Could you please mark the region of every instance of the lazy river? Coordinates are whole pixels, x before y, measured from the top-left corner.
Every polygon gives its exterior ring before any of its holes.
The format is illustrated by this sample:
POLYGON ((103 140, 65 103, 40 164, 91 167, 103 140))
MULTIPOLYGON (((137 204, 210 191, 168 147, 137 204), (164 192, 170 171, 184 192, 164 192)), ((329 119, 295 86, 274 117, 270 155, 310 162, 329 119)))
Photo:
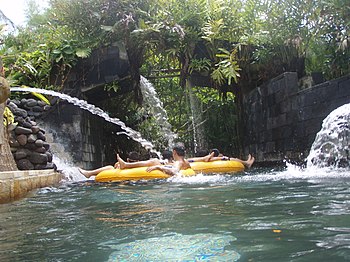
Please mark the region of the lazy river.
POLYGON ((57 188, 43 188, 24 199, 11 203, 0 205, 0 261, 183 261, 350 261, 350 171, 349 167, 350 103, 339 108, 330 114, 316 138, 308 159, 308 167, 300 168, 287 163, 287 168, 265 169, 253 168, 247 171, 235 174, 207 175, 200 174, 190 177, 174 177, 163 180, 116 183, 99 183, 83 180, 75 167, 65 167, 65 174, 69 179, 57 188), (326 167, 329 163, 334 167, 326 167))
POLYGON ((102 184, 86 181, 66 183, 58 188, 44 188, 25 199, 0 206, 0 261, 212 261, 350 261, 350 171, 345 169, 299 168, 289 164, 284 170, 256 169, 236 175, 201 175, 185 178, 171 178, 166 180, 121 184, 102 184))

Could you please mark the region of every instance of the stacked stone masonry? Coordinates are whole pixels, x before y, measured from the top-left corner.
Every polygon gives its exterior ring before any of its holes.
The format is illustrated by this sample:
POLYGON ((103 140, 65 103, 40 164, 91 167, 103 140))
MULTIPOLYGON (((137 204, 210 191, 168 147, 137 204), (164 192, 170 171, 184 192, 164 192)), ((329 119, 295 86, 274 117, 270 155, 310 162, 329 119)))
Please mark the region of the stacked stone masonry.
POLYGON ((295 72, 287 72, 273 79, 265 85, 259 87, 254 90, 244 98, 244 112, 245 120, 244 127, 245 131, 244 152, 254 154, 259 162, 280 162, 285 159, 298 162, 303 162, 307 156, 317 133, 321 128, 323 119, 331 112, 337 108, 345 104, 350 103, 350 75, 341 78, 304 88, 300 85, 300 81, 295 72))
POLYGON ((8 133, 10 137, 10 144, 13 155, 19 170, 32 170, 55 169, 56 167, 52 160, 53 157, 50 151, 50 146, 46 141, 45 131, 37 125, 36 118, 40 116, 51 107, 42 101, 34 99, 22 99, 20 100, 8 100, 7 105, 13 114, 15 123, 8 126, 8 133))

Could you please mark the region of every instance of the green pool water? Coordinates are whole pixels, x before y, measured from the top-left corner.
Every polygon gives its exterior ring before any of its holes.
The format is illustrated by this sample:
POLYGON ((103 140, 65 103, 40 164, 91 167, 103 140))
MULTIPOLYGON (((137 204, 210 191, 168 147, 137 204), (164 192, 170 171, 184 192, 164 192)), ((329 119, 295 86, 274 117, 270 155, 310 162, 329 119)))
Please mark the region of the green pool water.
POLYGON ((301 170, 293 166, 282 170, 266 169, 253 169, 248 172, 236 175, 218 175, 206 176, 200 175, 188 178, 173 178, 168 180, 122 184, 101 184, 90 182, 63 183, 60 187, 42 189, 25 199, 12 203, 0 205, 0 261, 350 261, 350 171, 339 169, 335 170, 307 169, 301 170))

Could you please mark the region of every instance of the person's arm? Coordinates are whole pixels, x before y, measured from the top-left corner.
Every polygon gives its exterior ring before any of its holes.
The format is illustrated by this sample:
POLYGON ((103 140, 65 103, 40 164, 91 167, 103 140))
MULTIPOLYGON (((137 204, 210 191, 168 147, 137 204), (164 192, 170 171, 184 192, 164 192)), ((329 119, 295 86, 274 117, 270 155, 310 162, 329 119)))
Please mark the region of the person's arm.
POLYGON ((173 176, 177 174, 178 169, 176 168, 172 168, 164 166, 158 165, 156 166, 149 167, 145 170, 148 172, 150 172, 154 170, 158 170, 162 172, 171 176, 173 176))

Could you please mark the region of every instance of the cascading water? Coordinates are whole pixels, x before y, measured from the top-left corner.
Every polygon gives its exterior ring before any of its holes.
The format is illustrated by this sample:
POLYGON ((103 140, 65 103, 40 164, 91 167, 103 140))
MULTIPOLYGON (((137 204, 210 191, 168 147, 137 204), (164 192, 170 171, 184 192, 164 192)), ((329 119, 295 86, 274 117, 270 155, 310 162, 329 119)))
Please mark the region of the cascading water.
POLYGON ((319 167, 333 166, 338 167, 349 167, 350 165, 350 104, 346 104, 332 111, 323 121, 322 127, 316 136, 316 138, 311 148, 307 161, 307 166, 310 167, 314 166, 319 167))
POLYGON ((197 97, 196 96, 193 92, 192 87, 190 81, 186 81, 186 87, 190 105, 191 111, 191 117, 193 132, 194 152, 198 152, 198 149, 203 149, 208 148, 208 144, 204 134, 205 134, 204 125, 205 120, 203 120, 202 115, 202 110, 200 104, 197 97))
POLYGON ((97 115, 103 118, 107 121, 111 123, 115 124, 119 126, 124 130, 126 135, 135 141, 140 143, 144 148, 153 152, 159 154, 159 153, 153 150, 153 144, 143 138, 140 133, 126 126, 124 122, 123 122, 117 118, 112 118, 105 112, 100 108, 88 103, 84 100, 79 99, 71 96, 50 90, 41 89, 37 88, 31 88, 11 87, 11 92, 15 91, 24 92, 34 92, 52 96, 58 97, 68 102, 77 106, 82 109, 86 110, 95 115, 97 115))
POLYGON ((168 118, 167 113, 164 108, 162 103, 158 97, 155 89, 151 82, 148 81, 145 77, 141 76, 140 83, 140 87, 146 106, 149 111, 154 117, 164 136, 168 142, 168 147, 172 148, 175 137, 177 137, 175 133, 172 132, 170 123, 168 122, 168 118))

